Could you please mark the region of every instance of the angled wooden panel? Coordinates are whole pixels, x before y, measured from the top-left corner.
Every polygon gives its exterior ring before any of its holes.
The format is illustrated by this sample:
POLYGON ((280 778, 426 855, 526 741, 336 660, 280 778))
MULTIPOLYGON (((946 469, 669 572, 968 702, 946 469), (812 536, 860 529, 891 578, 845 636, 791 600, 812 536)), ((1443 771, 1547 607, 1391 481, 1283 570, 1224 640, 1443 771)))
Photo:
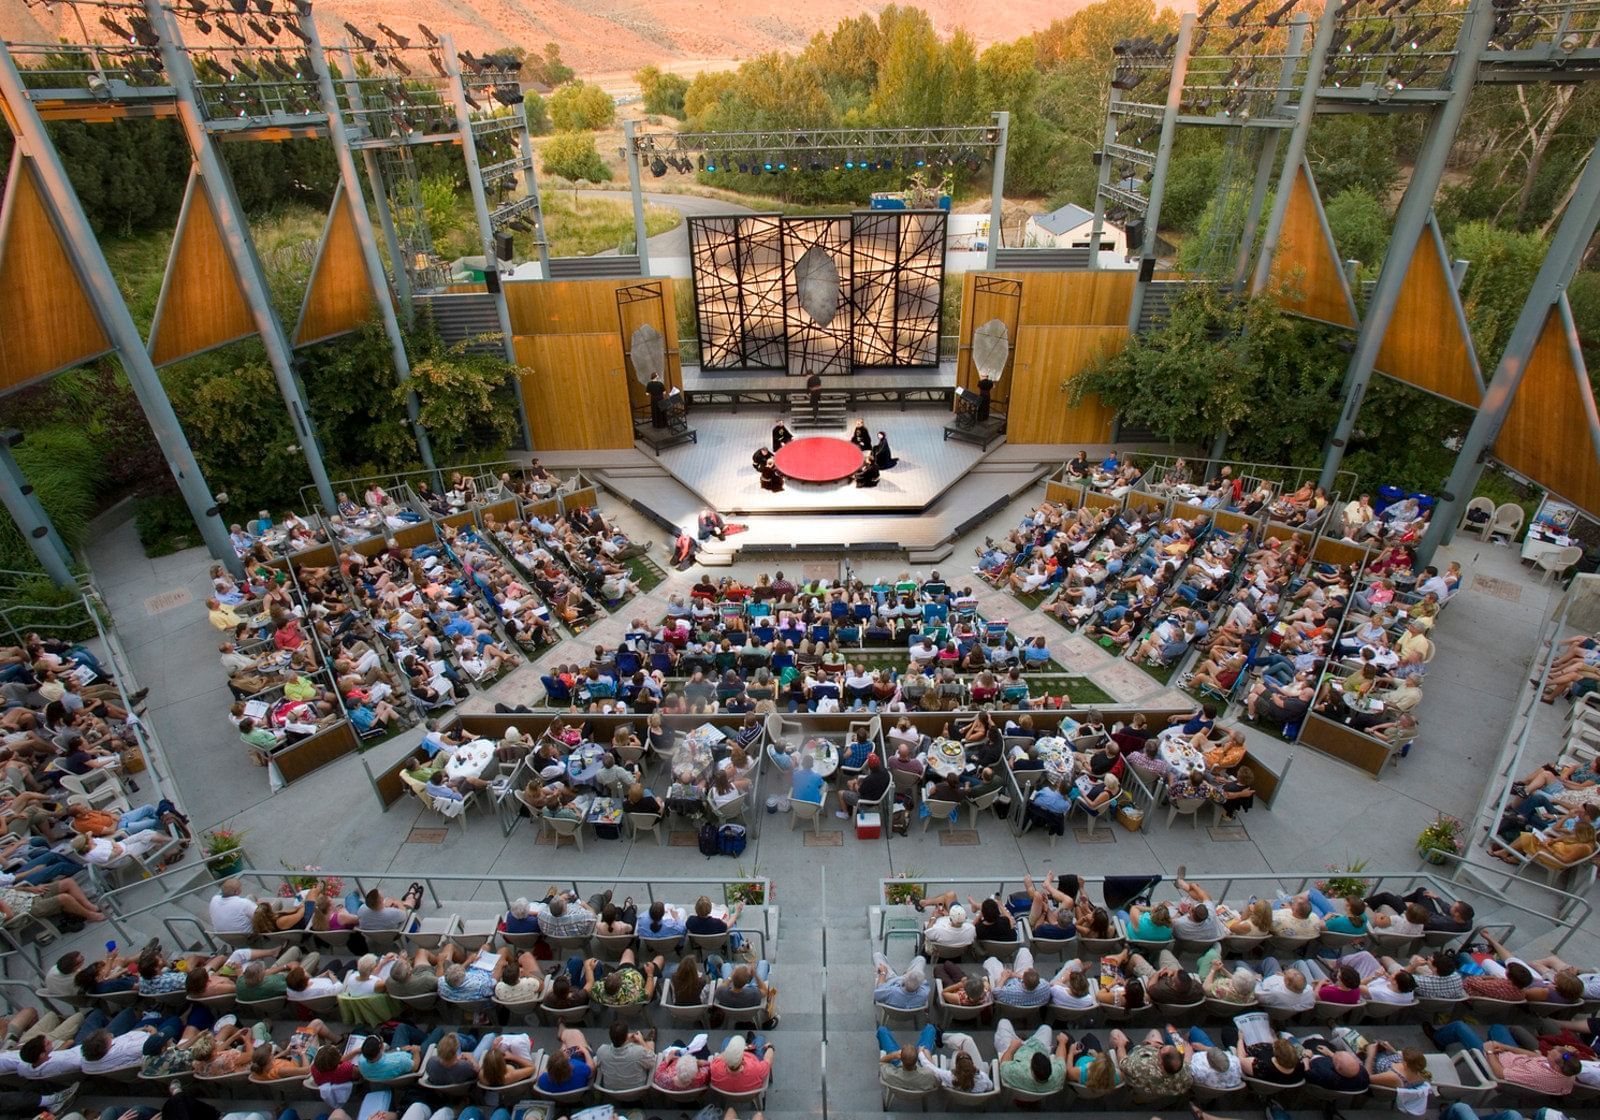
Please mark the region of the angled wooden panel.
POLYGON ((1481 374, 1439 232, 1431 219, 1420 235, 1413 252, 1375 364, 1379 372, 1476 409, 1481 404, 1483 392, 1481 374))
POLYGON ((1306 166, 1302 163, 1293 180, 1269 280, 1282 305, 1291 312, 1336 325, 1354 328, 1357 324, 1356 311, 1316 189, 1306 166))
POLYGON ((56 229, 31 166, 18 150, 13 156, 0 215, 0 391, 8 390, 106 353, 111 346, 56 229))
POLYGON ((255 324, 199 176, 191 172, 148 342, 152 362, 158 366, 255 334, 255 324))
POLYGON ((301 346, 320 341, 356 329, 375 312, 375 304, 350 203, 341 186, 336 193, 324 231, 294 336, 294 346, 301 346))
POLYGON ((1596 404, 1563 300, 1550 311, 1494 447, 1495 458, 1595 517, 1600 517, 1600 442, 1597 438, 1596 404))
POLYGON ((526 371, 522 377, 524 401, 534 445, 543 450, 625 449, 633 447, 633 428, 620 338, 614 325, 607 332, 591 334, 545 334, 513 338, 518 362, 526 371))
POLYGON ((1109 441, 1114 412, 1095 397, 1086 397, 1076 408, 1070 406, 1061 384, 1101 355, 1115 353, 1125 345, 1128 334, 1126 326, 1023 326, 1018 329, 1009 408, 1007 438, 1011 443, 1097 443, 1109 441))

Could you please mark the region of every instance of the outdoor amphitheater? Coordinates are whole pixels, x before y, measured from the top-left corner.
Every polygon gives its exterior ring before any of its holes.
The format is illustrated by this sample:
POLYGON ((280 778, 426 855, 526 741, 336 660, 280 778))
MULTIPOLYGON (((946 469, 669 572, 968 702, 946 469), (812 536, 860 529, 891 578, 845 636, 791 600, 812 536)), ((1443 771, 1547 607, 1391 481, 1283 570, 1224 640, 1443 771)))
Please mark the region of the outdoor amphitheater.
POLYGON ((1600 1116, 1600 941, 1593 918, 1600 844, 1600 442, 1583 287, 1600 213, 1600 158, 1590 133, 1538 241, 1488 342, 1478 275, 1510 258, 1467 259, 1444 218, 1481 99, 1510 88, 1586 96, 1600 71, 1600 13, 1587 1, 1204 5, 1095 59, 1105 109, 1090 204, 1010 222, 1005 192, 1041 149, 1004 97, 957 122, 701 130, 632 111, 621 121, 618 251, 562 255, 523 56, 458 50, 451 33, 332 20, 303 0, 61 0, 61 36, 0 39, 0 96, 10 161, 0 213, 0 554, 0 780, 0 1113, 25 1117, 466 1120, 1056 1112, 1121 1117, 1600 1116), (1344 116, 1406 119, 1417 141, 1370 261, 1349 257, 1321 194, 1316 128, 1344 116), (178 185, 145 299, 79 145, 157 125, 178 185), (919 184, 846 204, 746 206, 699 194, 670 233, 651 232, 662 179, 825 177, 857 168, 919 184), (1221 153, 1207 234, 1174 232, 1162 206, 1185 206, 1185 144, 1221 153), (272 243, 251 200, 328 184, 298 250, 272 243), (64 501, 56 467, 97 446, 107 457, 92 500, 64 501), (1300 349, 1333 366, 1316 388, 1291 381, 1300 349), (452 184, 464 225, 439 230, 437 183, 452 184), (141 468, 160 476, 167 521, 131 482, 141 468), (270 190, 252 150, 295 156, 270 190), (955 195, 922 189, 924 167, 946 168, 955 195), (54 444, 63 399, 81 443, 54 444))

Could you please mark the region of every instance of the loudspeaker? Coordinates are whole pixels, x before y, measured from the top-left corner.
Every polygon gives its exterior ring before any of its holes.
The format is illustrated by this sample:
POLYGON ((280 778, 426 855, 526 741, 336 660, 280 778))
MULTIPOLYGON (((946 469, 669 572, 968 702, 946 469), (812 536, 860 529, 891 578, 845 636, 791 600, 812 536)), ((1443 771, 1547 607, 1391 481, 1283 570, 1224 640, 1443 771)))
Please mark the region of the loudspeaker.
POLYGON ((1142 251, 1145 229, 1145 223, 1143 219, 1133 219, 1127 222, 1125 230, 1129 255, 1142 251))
POLYGON ((514 241, 511 234, 504 231, 495 233, 496 253, 497 258, 504 261, 510 261, 514 259, 514 241))
POLYGON ((1144 283, 1148 283, 1153 279, 1153 275, 1156 262, 1154 258, 1142 258, 1140 264, 1138 278, 1139 282, 1144 283))
POLYGON ((496 294, 500 292, 501 288, 500 277, 497 269, 491 268, 485 272, 485 279, 487 291, 491 294, 496 294))

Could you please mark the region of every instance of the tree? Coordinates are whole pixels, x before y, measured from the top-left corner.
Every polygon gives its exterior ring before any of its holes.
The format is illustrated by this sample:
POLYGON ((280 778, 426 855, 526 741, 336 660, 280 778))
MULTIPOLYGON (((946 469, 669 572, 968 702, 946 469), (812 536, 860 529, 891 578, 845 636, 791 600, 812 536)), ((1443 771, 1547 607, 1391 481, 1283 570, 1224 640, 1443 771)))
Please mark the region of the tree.
POLYGON ((611 180, 611 172, 598 153, 593 136, 587 132, 559 132, 544 143, 541 150, 542 168, 546 174, 574 181, 605 182, 611 180))
POLYGON ((466 341, 448 348, 426 320, 407 338, 412 360, 411 381, 394 389, 394 400, 403 408, 408 391, 415 390, 420 400, 420 417, 439 461, 459 461, 470 456, 495 456, 509 445, 520 429, 510 388, 512 377, 522 374, 496 354, 468 352, 466 341))
POLYGON ((615 109, 613 98, 598 86, 574 80, 556 89, 548 99, 548 109, 554 128, 559 132, 594 130, 608 128, 613 124, 615 109))
POLYGON ((1535 234, 1522 234, 1500 229, 1483 220, 1460 224, 1452 233, 1449 240, 1452 256, 1470 261, 1460 294, 1482 367, 1492 369, 1497 362, 1545 255, 1546 242, 1535 234))
POLYGON ((525 89, 523 107, 530 135, 544 135, 552 129, 546 98, 531 89, 525 89))
POLYGON ((542 55, 530 53, 523 55, 524 64, 523 77, 528 81, 538 83, 553 89, 572 81, 575 76, 573 69, 565 64, 561 58, 559 45, 554 42, 546 42, 542 55))
POLYGON ((685 117, 684 103, 689 86, 689 81, 680 75, 662 71, 654 65, 648 65, 633 75, 641 91, 645 112, 649 114, 666 115, 681 119, 685 117))
POLYGON ((1387 199, 1400 176, 1398 152, 1415 150, 1412 126, 1398 117, 1349 113, 1318 117, 1308 138, 1307 157, 1321 197, 1328 199, 1348 189, 1360 188, 1379 200, 1387 199))
POLYGON ((1325 205, 1325 215, 1341 258, 1358 260, 1367 267, 1376 268, 1381 262, 1388 246, 1390 222, 1388 213, 1378 199, 1362 187, 1351 187, 1329 197, 1325 205))
POLYGON ((1209 285, 1194 285, 1175 305, 1161 328, 1132 337, 1121 352, 1107 357, 1068 380, 1065 386, 1074 405, 1091 392, 1132 423, 1150 427, 1162 438, 1190 442, 1220 434, 1229 435, 1232 453, 1243 459, 1277 463, 1311 462, 1316 458, 1344 368, 1330 329, 1284 314, 1272 294, 1246 300, 1209 285))

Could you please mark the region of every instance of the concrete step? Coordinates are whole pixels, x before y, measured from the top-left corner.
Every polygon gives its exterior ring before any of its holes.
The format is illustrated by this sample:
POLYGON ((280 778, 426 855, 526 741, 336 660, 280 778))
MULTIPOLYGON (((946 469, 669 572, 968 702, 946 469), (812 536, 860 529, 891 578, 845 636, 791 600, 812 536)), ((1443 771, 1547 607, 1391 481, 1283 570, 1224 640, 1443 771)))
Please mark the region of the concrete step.
POLYGON ((907 557, 909 562, 916 565, 936 564, 946 560, 954 551, 954 543, 946 542, 933 549, 908 552, 907 557))

